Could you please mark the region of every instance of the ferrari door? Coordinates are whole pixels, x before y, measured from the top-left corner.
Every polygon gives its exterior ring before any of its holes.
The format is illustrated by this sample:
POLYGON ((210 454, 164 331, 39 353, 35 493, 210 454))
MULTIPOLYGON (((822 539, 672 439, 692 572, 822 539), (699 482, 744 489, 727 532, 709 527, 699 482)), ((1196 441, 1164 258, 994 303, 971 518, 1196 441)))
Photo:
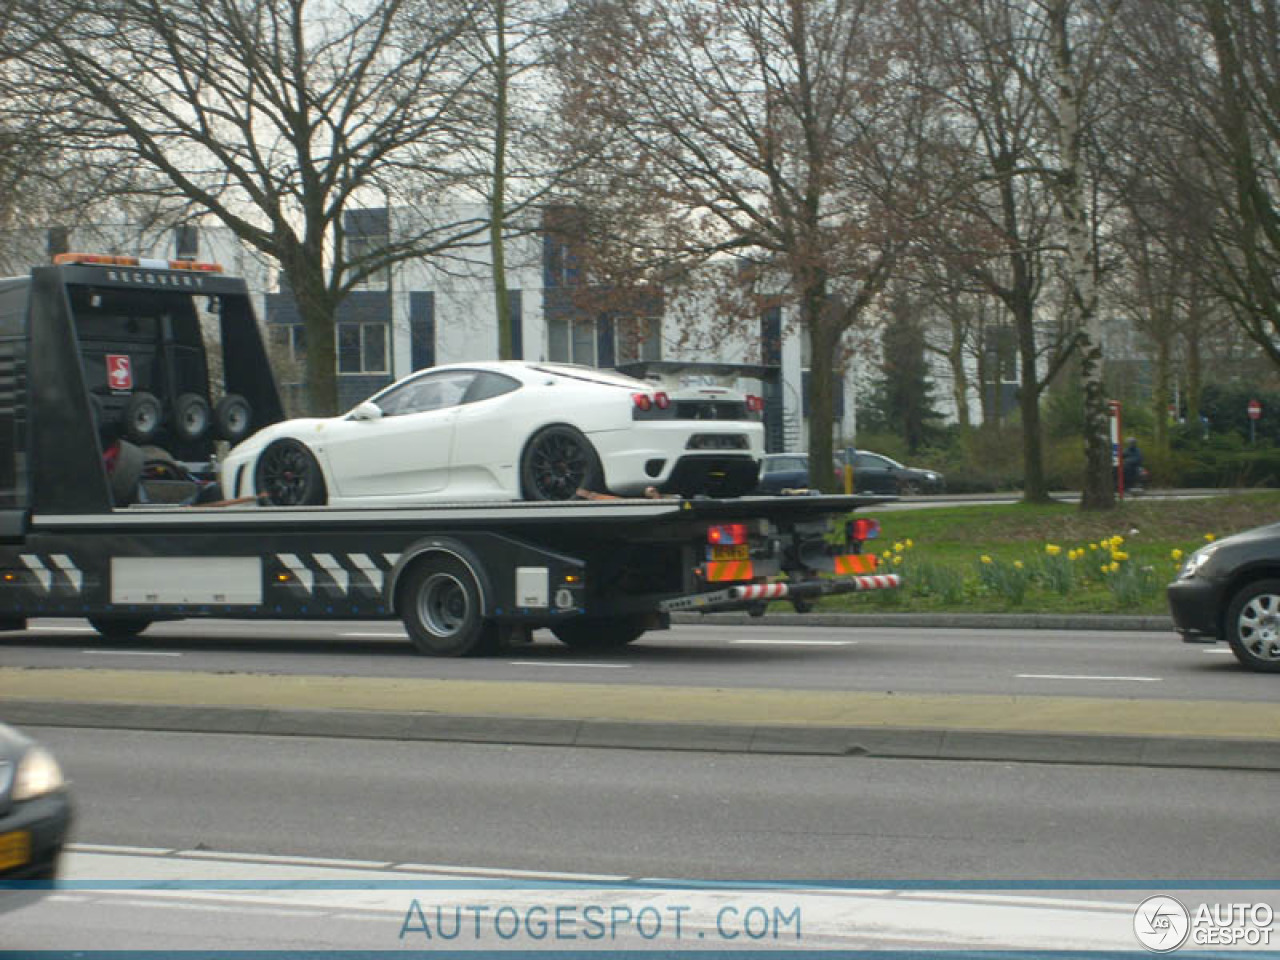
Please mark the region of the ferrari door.
POLYGON ((371 412, 363 405, 334 427, 333 434, 324 444, 330 470, 341 497, 411 499, 419 495, 438 495, 446 491, 450 478, 453 437, 462 398, 475 375, 473 371, 449 370, 417 376, 395 385, 371 399, 381 413, 371 412))

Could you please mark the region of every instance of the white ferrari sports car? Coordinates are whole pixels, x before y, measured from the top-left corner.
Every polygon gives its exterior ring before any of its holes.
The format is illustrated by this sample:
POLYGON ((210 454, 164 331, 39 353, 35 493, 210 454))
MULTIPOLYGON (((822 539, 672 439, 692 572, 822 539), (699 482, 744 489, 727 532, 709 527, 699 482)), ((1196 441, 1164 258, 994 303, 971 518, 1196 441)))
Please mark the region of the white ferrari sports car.
POLYGON ((753 490, 763 450, 762 402, 753 396, 719 400, 705 407, 674 401, 654 384, 605 370, 558 364, 509 361, 444 365, 417 372, 379 392, 342 417, 293 419, 270 425, 233 448, 221 467, 220 478, 226 498, 254 497, 274 505, 391 506, 434 500, 568 500, 586 493, 642 496, 650 486, 663 493, 731 497, 753 490))

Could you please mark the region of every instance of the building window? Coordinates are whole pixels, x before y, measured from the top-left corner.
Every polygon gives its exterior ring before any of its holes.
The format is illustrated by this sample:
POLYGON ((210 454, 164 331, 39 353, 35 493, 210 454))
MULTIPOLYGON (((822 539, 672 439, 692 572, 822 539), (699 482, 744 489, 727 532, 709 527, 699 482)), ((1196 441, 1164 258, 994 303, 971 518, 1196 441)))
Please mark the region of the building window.
POLYGON ((47 234, 47 250, 50 257, 69 252, 70 248, 70 233, 69 228, 61 226, 49 227, 47 234))
POLYGON ((435 344, 434 293, 429 291, 411 291, 409 295, 410 313, 410 356, 412 371, 435 366, 435 344))
POLYGON ((615 363, 657 360, 661 360, 661 320, 656 317, 639 317, 637 318, 619 318, 615 320, 615 363))
POLYGON ((268 326, 268 335, 274 359, 301 366, 305 364, 306 343, 305 326, 301 324, 273 324, 268 326))
POLYGON ((199 256, 199 231, 195 225, 180 225, 174 229, 175 251, 175 258, 180 259, 196 260, 199 256))
POLYGON ((555 318, 548 321, 548 359, 557 362, 566 362, 592 366, 596 365, 596 325, 594 319, 581 317, 573 318, 555 318))
POLYGON ((343 374, 388 374, 388 329, 385 323, 369 323, 338 323, 337 331, 338 373, 343 374))
POLYGON ((516 289, 507 291, 508 301, 508 321, 510 333, 511 353, 512 359, 523 360, 523 299, 521 290, 516 289))
MULTIPOLYGON (((382 254, 390 246, 390 230, 389 211, 385 208, 347 210, 344 215, 345 245, 347 263, 358 265, 366 258, 382 254)), ((356 286, 359 290, 389 290, 391 270, 388 265, 364 277, 356 286)))

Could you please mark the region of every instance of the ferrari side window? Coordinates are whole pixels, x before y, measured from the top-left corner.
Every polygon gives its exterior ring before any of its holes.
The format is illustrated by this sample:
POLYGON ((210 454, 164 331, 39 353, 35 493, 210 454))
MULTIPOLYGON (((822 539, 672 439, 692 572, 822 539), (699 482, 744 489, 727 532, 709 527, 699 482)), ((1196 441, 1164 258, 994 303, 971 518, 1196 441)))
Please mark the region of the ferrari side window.
POLYGON ((482 371, 476 375, 475 379, 470 385, 462 402, 468 404, 506 394, 517 390, 521 385, 519 381, 505 375, 486 371, 482 371))
POLYGON ((419 377, 378 397, 377 402, 386 417, 422 413, 447 408, 459 404, 476 374, 470 371, 451 371, 447 373, 419 377))

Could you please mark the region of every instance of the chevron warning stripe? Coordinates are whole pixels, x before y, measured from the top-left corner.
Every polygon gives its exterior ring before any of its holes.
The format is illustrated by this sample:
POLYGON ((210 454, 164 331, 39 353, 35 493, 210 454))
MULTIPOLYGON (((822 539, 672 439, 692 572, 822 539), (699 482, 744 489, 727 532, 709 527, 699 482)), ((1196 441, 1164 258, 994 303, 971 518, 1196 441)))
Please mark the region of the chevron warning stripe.
POLYGON ((841 575, 874 573, 877 566, 877 557, 873 554, 847 554, 834 557, 834 572, 841 575))
POLYGON ((735 561, 707 562, 705 566, 705 579, 709 582, 735 582, 749 580, 753 577, 753 566, 750 560, 735 561))

